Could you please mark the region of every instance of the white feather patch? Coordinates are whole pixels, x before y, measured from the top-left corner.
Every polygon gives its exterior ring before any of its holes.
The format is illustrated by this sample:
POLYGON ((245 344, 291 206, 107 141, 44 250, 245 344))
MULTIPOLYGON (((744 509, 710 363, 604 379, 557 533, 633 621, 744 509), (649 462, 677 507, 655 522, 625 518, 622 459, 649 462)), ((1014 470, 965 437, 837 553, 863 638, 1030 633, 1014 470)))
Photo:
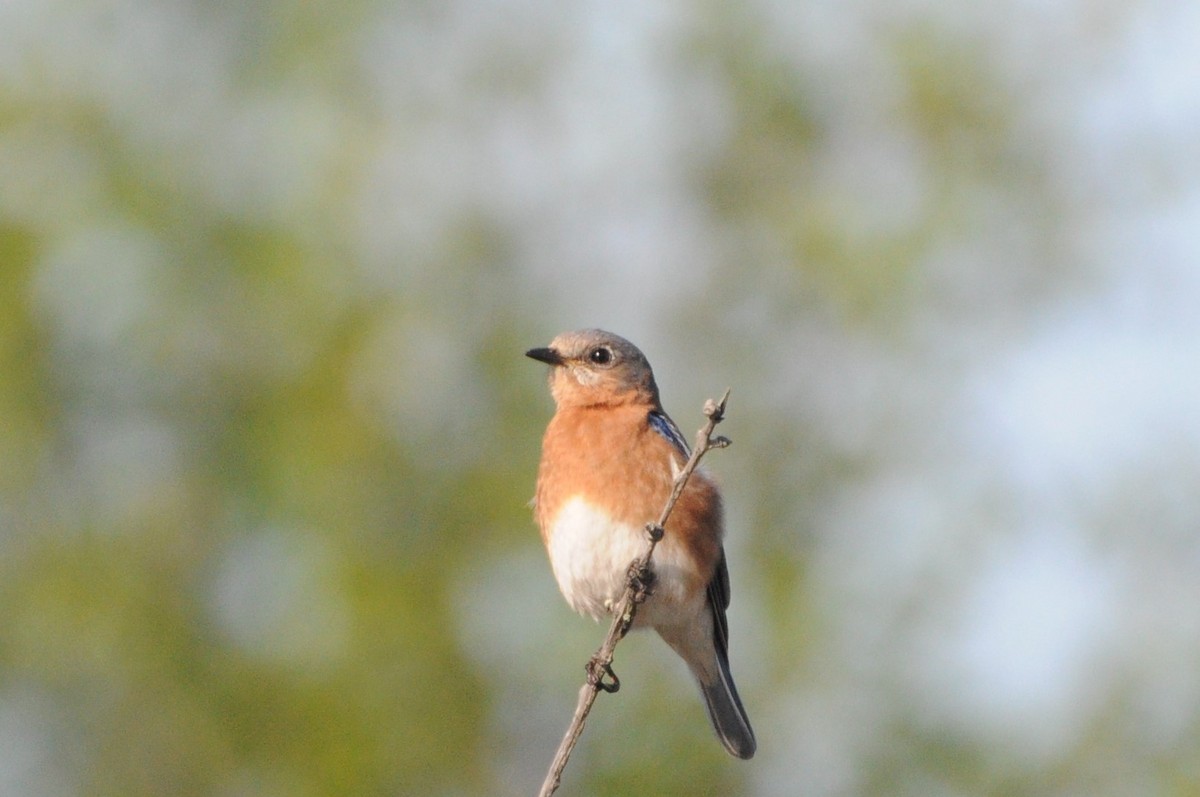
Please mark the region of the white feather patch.
MULTIPOLYGON (((647 543, 644 528, 613 521, 608 515, 578 496, 566 502, 555 518, 550 531, 549 554, 554 575, 562 593, 572 608, 598 620, 608 615, 623 593, 629 564, 645 552, 647 543)), ((654 568, 657 575, 652 598, 638 616, 638 625, 648 624, 657 626, 659 612, 684 603, 682 574, 695 568, 684 550, 666 539, 655 549, 654 568)))

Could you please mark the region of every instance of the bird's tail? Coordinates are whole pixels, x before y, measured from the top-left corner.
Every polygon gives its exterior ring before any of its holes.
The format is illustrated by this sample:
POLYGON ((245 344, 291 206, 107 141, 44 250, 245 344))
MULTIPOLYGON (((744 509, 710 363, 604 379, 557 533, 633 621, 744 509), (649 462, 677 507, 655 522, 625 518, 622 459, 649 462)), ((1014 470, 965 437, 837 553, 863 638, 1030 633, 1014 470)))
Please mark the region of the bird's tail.
POLYGON ((718 647, 716 651, 717 667, 717 677, 708 682, 702 677, 698 679, 711 722, 719 738, 730 754, 742 759, 751 759, 756 752, 756 739, 732 678, 726 652, 718 647))

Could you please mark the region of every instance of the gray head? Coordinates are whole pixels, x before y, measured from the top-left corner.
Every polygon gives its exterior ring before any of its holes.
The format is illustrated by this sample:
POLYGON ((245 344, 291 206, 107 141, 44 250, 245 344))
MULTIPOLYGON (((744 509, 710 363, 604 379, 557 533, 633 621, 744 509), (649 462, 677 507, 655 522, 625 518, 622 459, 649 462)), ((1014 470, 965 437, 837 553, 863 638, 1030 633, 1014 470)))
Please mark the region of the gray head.
POLYGON ((562 333, 554 338, 548 347, 531 349, 525 355, 551 365, 550 380, 551 393, 559 407, 644 403, 657 407, 659 403, 658 391, 650 365, 641 351, 629 341, 612 333, 596 329, 586 329, 562 333))

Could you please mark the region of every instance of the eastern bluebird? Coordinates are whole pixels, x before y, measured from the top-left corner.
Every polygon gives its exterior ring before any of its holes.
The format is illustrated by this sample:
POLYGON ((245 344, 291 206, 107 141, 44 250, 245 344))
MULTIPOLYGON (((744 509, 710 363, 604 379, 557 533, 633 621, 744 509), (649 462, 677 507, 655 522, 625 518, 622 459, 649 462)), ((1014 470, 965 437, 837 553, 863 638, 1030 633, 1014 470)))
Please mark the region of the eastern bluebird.
MULTIPOLYGON (((533 510, 561 593, 576 611, 598 619, 614 610, 624 590, 628 565, 645 551, 645 525, 658 517, 689 454, 685 440, 662 407, 651 367, 642 352, 627 340, 602 330, 582 330, 560 334, 545 348, 530 349, 527 356, 551 365, 549 384, 557 409, 545 432, 533 510)), ((726 609, 731 598, 724 550, 722 501, 716 485, 701 472, 694 472, 674 508, 652 559, 654 591, 637 612, 634 626, 651 627, 684 659, 699 683, 714 729, 728 751, 739 758, 750 759, 756 751, 755 737, 729 671, 726 609)))

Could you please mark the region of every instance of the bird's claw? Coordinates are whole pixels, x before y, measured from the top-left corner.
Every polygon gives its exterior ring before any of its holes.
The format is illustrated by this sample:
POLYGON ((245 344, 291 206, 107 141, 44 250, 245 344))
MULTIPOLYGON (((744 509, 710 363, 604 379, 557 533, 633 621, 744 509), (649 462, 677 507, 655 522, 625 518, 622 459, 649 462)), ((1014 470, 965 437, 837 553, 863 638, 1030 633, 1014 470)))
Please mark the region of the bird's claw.
POLYGON ((633 599, 635 604, 640 604, 653 594, 653 588, 656 580, 656 576, 652 569, 643 561, 637 559, 630 567, 627 576, 629 585, 633 590, 633 599))
POLYGON ((587 675, 587 681, 590 686, 608 693, 616 693, 620 687, 620 681, 609 663, 604 662, 597 656, 592 656, 585 668, 587 675))

